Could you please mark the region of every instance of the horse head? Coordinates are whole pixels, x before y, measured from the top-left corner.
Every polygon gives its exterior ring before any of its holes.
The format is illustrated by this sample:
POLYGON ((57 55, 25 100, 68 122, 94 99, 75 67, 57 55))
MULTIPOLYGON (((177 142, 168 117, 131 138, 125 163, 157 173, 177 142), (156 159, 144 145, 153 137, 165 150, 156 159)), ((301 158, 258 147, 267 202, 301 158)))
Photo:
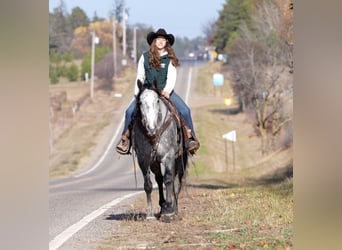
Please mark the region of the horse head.
POLYGON ((159 91, 157 90, 155 80, 153 84, 143 84, 139 79, 138 82, 139 92, 137 96, 137 101, 145 128, 149 136, 154 136, 157 132, 161 114, 160 111, 160 106, 159 91))

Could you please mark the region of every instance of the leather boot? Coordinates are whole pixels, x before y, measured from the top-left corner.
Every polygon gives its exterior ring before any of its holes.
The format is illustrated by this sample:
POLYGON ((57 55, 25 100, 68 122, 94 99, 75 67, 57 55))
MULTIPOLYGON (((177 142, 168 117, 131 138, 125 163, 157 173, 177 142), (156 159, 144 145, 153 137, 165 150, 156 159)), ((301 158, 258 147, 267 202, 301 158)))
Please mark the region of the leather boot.
POLYGON ((121 139, 117 145, 116 147, 116 151, 121 154, 125 155, 130 153, 131 142, 130 144, 130 131, 128 128, 122 136, 121 139))
POLYGON ((196 137, 192 134, 191 129, 186 126, 185 127, 186 135, 188 139, 187 145, 187 149, 192 155, 199 149, 200 145, 200 144, 196 137))

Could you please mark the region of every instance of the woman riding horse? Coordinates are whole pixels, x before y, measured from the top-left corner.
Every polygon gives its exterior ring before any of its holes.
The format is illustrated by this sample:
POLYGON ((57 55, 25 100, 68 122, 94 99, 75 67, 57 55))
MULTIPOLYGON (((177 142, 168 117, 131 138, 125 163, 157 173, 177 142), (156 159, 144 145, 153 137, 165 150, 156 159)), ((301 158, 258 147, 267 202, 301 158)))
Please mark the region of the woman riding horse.
MULTIPOLYGON (((186 144, 189 152, 193 154, 199 149, 200 144, 195 135, 190 109, 182 99, 176 94, 174 90, 177 74, 176 67, 179 66, 179 62, 172 47, 174 43, 175 39, 173 35, 168 33, 163 29, 158 29, 157 32, 150 32, 147 36, 147 41, 150 46, 149 51, 143 53, 139 59, 135 84, 135 96, 138 94, 139 90, 137 83, 139 79, 142 83, 151 84, 155 81, 157 82, 157 86, 160 91, 160 94, 171 101, 184 119, 180 119, 186 124, 181 124, 185 127, 186 135, 188 140, 186 144)), ((122 136, 116 148, 117 152, 121 154, 129 154, 131 145, 130 134, 131 134, 130 130, 133 114, 136 107, 136 100, 134 99, 128 108, 125 113, 125 122, 122 136)))

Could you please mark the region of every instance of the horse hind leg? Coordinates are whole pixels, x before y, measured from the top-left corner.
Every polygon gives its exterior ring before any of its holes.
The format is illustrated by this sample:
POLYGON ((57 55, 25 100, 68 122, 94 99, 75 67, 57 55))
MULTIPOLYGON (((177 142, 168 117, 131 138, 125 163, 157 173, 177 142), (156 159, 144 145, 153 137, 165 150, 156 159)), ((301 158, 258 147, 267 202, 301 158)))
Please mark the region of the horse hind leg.
POLYGON ((176 216, 178 213, 178 199, 181 188, 181 178, 178 173, 176 177, 175 176, 174 184, 174 188, 173 192, 174 196, 174 202, 173 206, 176 216))

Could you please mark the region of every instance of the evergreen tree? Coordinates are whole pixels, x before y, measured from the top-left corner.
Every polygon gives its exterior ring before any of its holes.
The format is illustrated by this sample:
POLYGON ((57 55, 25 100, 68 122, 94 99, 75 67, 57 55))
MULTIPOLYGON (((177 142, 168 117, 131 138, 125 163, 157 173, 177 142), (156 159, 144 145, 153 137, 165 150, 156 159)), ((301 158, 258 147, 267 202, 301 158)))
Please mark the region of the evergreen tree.
POLYGON ((238 39, 238 29, 240 25, 244 22, 248 25, 250 24, 251 20, 250 16, 252 8, 252 0, 227 0, 223 8, 219 14, 219 18, 216 23, 217 29, 214 38, 213 43, 216 47, 218 51, 224 51, 229 44, 232 44, 232 40, 238 39))
POLYGON ((74 7, 76 8, 73 8, 70 16, 70 20, 71 26, 73 30, 79 27, 87 27, 89 24, 89 19, 84 11, 79 7, 74 7))
POLYGON ((49 29, 50 47, 54 47, 57 52, 62 54, 66 53, 69 49, 69 45, 71 41, 73 34, 73 30, 70 24, 65 2, 61 0, 59 6, 54 9, 53 13, 50 13, 49 18, 49 29))

